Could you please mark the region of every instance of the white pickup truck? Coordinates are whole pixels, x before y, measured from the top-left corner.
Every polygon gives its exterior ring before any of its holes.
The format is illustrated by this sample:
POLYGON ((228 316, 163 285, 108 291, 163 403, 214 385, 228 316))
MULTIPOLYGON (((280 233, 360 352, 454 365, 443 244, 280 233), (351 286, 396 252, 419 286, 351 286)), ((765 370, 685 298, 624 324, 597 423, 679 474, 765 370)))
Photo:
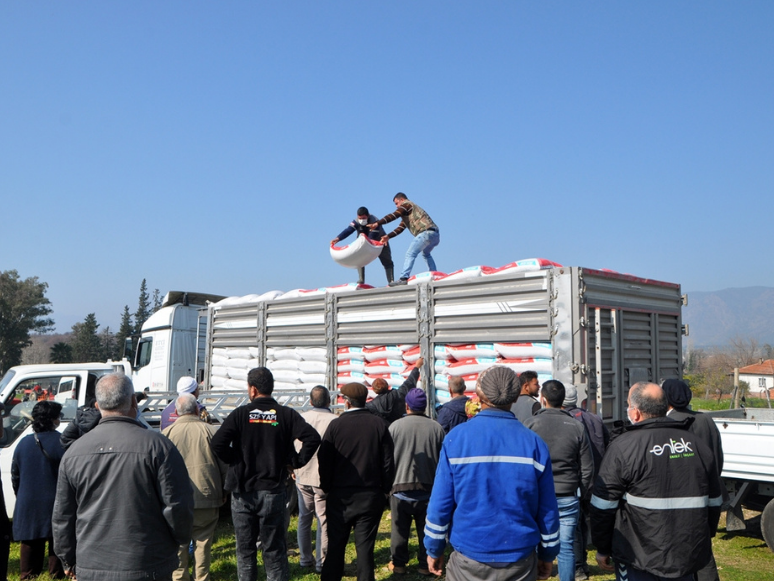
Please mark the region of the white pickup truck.
POLYGON ((760 522, 762 534, 769 548, 774 552, 774 409, 762 408, 745 408, 708 412, 713 418, 720 431, 724 456, 724 465, 722 475, 730 496, 730 506, 727 512, 727 531, 747 529, 742 510, 743 507, 762 512, 760 522))
POLYGON ((93 391, 97 380, 104 375, 120 370, 127 374, 131 373, 130 365, 126 360, 119 362, 66 364, 24 365, 13 367, 7 371, 0 381, 0 400, 3 404, 2 421, 3 433, 0 439, 0 471, 7 512, 12 516, 15 503, 10 474, 14 451, 22 437, 32 433, 31 422, 31 412, 36 402, 47 398, 63 404, 61 430, 74 418, 76 408, 84 403, 87 391, 93 391))

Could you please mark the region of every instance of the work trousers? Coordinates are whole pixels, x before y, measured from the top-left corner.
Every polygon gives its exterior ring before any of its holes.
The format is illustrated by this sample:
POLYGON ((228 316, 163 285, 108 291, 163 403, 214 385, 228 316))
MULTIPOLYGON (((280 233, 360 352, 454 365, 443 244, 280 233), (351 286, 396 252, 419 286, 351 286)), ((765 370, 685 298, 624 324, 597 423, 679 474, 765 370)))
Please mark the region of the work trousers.
MULTIPOLYGON (((392 282, 391 278, 394 265, 391 254, 391 250, 389 245, 384 245, 379 256, 379 259, 385 270, 387 277, 387 283, 392 282)), ((360 267, 358 270, 358 282, 362 285, 365 281, 365 267, 360 267)))
POLYGON ((45 539, 24 540, 20 542, 20 580, 34 578, 38 576, 42 573, 46 552, 46 543, 48 543, 48 552, 47 569, 50 576, 57 579, 64 578, 64 570, 61 562, 54 552, 53 538, 45 539))
POLYGON ((305 567, 316 566, 317 572, 321 570, 327 551, 328 544, 326 506, 326 495, 320 488, 308 485, 297 484, 299 513, 297 531, 297 538, 300 555, 300 566, 305 567), (317 521, 316 544, 316 556, 312 553, 311 538, 311 526, 316 515, 317 521))
POLYGON ((343 576, 346 546, 351 532, 354 529, 354 535, 358 581, 374 581, 375 576, 374 549, 379 524, 385 505, 385 495, 381 491, 370 489, 334 489, 328 493, 326 510, 328 530, 328 550, 321 574, 321 581, 339 581, 343 576))
POLYGON ((616 581, 694 581, 694 574, 690 574, 679 577, 666 577, 658 576, 648 572, 637 569, 624 563, 616 563, 615 569, 616 577, 616 581))
MULTIPOLYGON (((194 546, 193 565, 193 581, 209 581, 210 577, 211 549, 214 538, 219 516, 219 508, 194 509, 192 536, 191 540, 194 546)), ((191 577, 188 572, 189 558, 189 543, 179 547, 179 568, 172 573, 172 581, 188 581, 191 577)))
POLYGON ((424 545, 424 531, 428 500, 416 501, 409 501, 390 496, 391 518, 391 558, 394 565, 402 567, 408 565, 409 555, 408 547, 412 521, 414 522, 418 539, 418 549, 417 558, 420 568, 427 569, 427 555, 424 545))
POLYGON ((483 581, 535 581, 537 577, 537 559, 535 553, 531 553, 528 557, 504 567, 494 567, 471 559, 455 551, 450 555, 446 570, 446 581, 468 581, 472 580, 483 581))
POLYGON ((236 549, 238 581, 257 581, 257 541, 260 540, 267 581, 288 581, 290 577, 287 555, 286 532, 286 493, 282 486, 272 490, 261 490, 242 493, 232 493, 231 510, 236 539, 236 549))

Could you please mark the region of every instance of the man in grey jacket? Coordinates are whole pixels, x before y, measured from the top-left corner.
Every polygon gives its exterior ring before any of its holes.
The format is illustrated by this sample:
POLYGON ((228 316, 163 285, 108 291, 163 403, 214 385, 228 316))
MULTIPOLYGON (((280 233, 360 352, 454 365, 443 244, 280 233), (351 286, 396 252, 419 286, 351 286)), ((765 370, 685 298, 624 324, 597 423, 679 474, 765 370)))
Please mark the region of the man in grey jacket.
POLYGON ((579 491, 581 498, 587 497, 593 482, 594 470, 593 458, 587 433, 583 425, 567 412, 561 409, 565 395, 564 384, 555 380, 549 380, 543 384, 541 394, 545 407, 523 422, 525 426, 538 434, 547 444, 551 461, 560 520, 560 550, 558 558, 559 581, 573 581, 575 577, 574 537, 580 510, 579 491))
POLYGON ((71 445, 60 465, 57 492, 52 519, 54 546, 68 573, 77 576, 79 581, 137 581, 149 579, 168 580, 178 565, 178 547, 190 538, 193 515, 193 495, 183 458, 173 444, 159 433, 144 428, 136 419, 137 405, 131 380, 123 374, 111 374, 101 378, 96 387, 96 400, 103 418, 98 425, 71 445))
POLYGON ((415 388, 407 393, 405 400, 406 416, 391 424, 389 430, 394 442, 394 454, 396 469, 390 500, 392 529, 391 534, 391 561, 388 568, 395 574, 405 574, 409 557, 408 546, 412 520, 415 524, 418 540, 418 574, 430 575, 427 563, 427 555, 424 545, 424 530, 428 504, 445 434, 441 425, 426 416, 427 397, 423 390, 415 388))

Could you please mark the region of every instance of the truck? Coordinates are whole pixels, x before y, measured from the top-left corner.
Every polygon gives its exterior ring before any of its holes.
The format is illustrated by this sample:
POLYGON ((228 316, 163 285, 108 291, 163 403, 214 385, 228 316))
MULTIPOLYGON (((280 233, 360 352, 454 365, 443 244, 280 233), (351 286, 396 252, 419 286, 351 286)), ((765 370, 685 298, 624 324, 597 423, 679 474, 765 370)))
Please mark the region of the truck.
POLYGON ((349 286, 248 296, 244 300, 230 299, 207 306, 203 388, 212 393, 243 387, 247 369, 263 364, 273 370, 276 381, 297 358, 298 376, 278 381, 274 393, 285 403, 302 407, 308 405, 307 392, 316 383, 325 384, 335 395, 337 386, 349 379, 362 377, 352 370, 353 355, 382 345, 386 353, 392 345, 424 357, 423 380, 431 405, 443 402, 444 367, 454 346, 512 346, 518 355, 520 345, 539 345, 545 355, 541 358, 510 359, 478 357, 494 364, 512 364, 515 369, 541 365, 541 380, 550 377, 578 386, 580 400, 587 398, 587 407, 608 422, 626 419, 626 398, 629 386, 639 381, 657 381, 682 377, 682 306, 687 303, 679 285, 605 270, 562 266, 540 259, 530 259, 495 269, 476 267, 439 278, 428 272, 413 278, 407 286, 366 289, 349 286), (342 373, 342 362, 346 361, 349 371, 342 373))
POLYGON ((128 360, 118 362, 65 364, 22 365, 9 368, 0 381, 0 400, 3 404, 2 419, 3 434, 0 440, 0 471, 2 475, 3 492, 9 517, 13 515, 15 500, 10 477, 13 455, 17 445, 23 437, 32 433, 31 420, 31 412, 36 402, 47 398, 63 404, 61 430, 74 418, 77 407, 84 404, 87 391, 93 390, 98 379, 104 375, 119 371, 129 374, 131 370, 128 360))
POLYGON ((202 293, 171 291, 164 296, 161 307, 146 320, 142 326, 133 362, 132 380, 137 391, 147 391, 160 392, 175 391, 176 382, 183 376, 203 377, 204 364, 203 349, 206 327, 206 307, 208 303, 223 300, 223 296, 202 293))
POLYGON ((749 524, 744 515, 743 508, 761 512, 760 526, 763 537, 768 547, 774 552, 774 409, 738 408, 726 410, 706 412, 712 416, 720 432, 724 458, 722 477, 730 498, 726 515, 726 527, 728 531, 740 531, 748 529, 749 524))

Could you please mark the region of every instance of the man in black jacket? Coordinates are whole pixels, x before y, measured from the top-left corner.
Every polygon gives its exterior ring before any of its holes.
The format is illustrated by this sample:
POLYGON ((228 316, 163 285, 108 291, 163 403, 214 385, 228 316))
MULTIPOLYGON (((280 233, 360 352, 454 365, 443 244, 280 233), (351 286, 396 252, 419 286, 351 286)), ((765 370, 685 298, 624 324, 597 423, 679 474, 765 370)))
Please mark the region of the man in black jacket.
POLYGON ((361 383, 349 383, 340 388, 347 410, 326 429, 318 455, 320 486, 327 495, 328 552, 322 568, 321 581, 339 581, 343 574, 346 546, 350 533, 354 528, 358 581, 374 581, 374 547, 380 519, 393 483, 395 468, 393 455, 394 447, 386 422, 364 409, 368 391, 361 383))
POLYGON ((372 401, 366 404, 366 409, 375 415, 380 417, 390 424, 403 416, 405 412, 405 397, 410 390, 416 387, 417 381, 419 377, 421 368, 425 360, 421 357, 415 362, 415 366, 404 383, 397 390, 393 390, 385 380, 380 378, 374 381, 372 388, 377 395, 372 401))
POLYGON ((288 462, 294 468, 302 467, 312 458, 320 443, 320 435, 294 410, 279 404, 271 396, 274 386, 273 376, 268 368, 258 367, 248 373, 248 391, 251 402, 231 412, 213 437, 211 445, 217 457, 229 465, 224 488, 231 493, 231 509, 236 538, 237 571, 239 581, 255 581, 257 576, 257 542, 260 538, 267 581, 288 581, 290 575, 287 557, 285 507, 286 503, 285 486, 288 462), (302 448, 296 453, 295 440, 302 441, 302 448))
POLYGON ((556 380, 549 380, 542 385, 541 396, 545 406, 523 422, 525 426, 538 434, 547 444, 551 461, 560 520, 560 550, 558 558, 559 581, 572 581, 575 577, 575 565, 574 542, 580 509, 580 499, 586 497, 592 484, 594 472, 593 458, 586 429, 567 412, 561 409, 565 395, 564 385, 556 380), (580 498, 577 493, 580 488, 580 498))
POLYGON ((628 428, 610 443, 595 482, 591 504, 591 520, 592 540, 597 549, 597 561, 603 569, 613 571, 611 556, 615 561, 616 578, 631 581, 652 581, 666 578, 684 581, 692 580, 694 573, 706 565, 711 556, 711 538, 717 530, 722 497, 713 454, 703 442, 688 430, 689 420, 678 422, 666 417, 668 406, 663 390, 656 384, 641 382, 635 384, 629 391, 627 414, 634 425, 628 428))

